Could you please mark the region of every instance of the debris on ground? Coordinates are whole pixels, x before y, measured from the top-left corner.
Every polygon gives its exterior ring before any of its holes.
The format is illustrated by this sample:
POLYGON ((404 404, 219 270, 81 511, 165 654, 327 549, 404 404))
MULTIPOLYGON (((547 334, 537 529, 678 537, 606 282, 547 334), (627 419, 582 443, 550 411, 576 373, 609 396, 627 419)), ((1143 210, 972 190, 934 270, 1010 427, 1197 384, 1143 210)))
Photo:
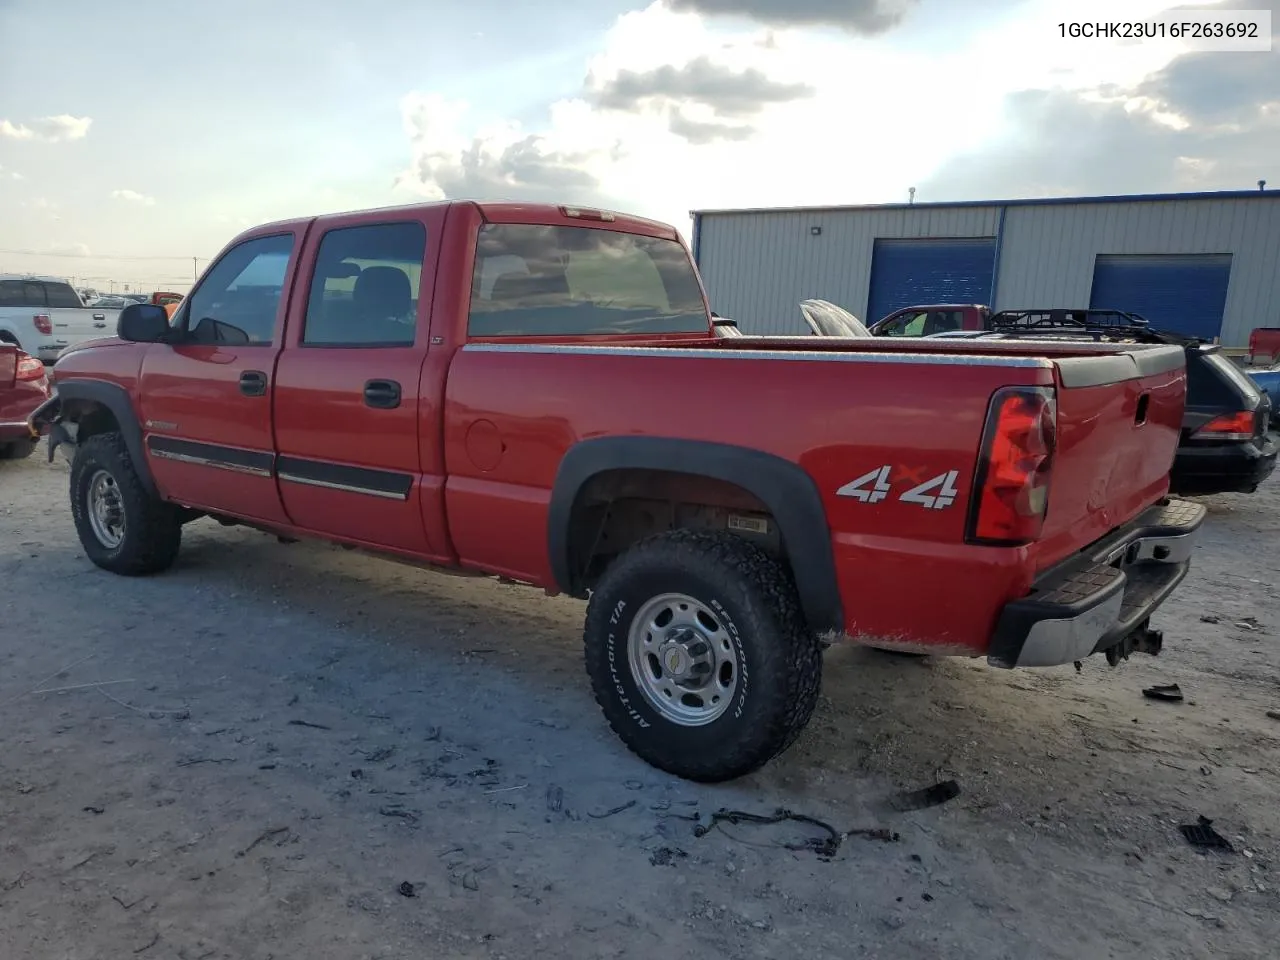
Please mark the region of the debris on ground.
POLYGON ((554 784, 550 784, 547 789, 546 798, 546 805, 549 812, 559 812, 563 809, 564 792, 561 786, 554 784))
POLYGON ((664 866, 673 864, 676 859, 680 859, 687 858, 688 854, 684 850, 663 846, 652 852, 649 859, 651 864, 655 866, 664 866))
POLYGON ((900 813, 923 809, 943 804, 960 795, 959 784, 954 780, 947 780, 919 790, 902 792, 889 799, 889 806, 900 813))
POLYGON ((399 884, 398 891, 401 896, 408 898, 412 898, 416 896, 415 886, 411 883, 407 881, 404 881, 399 884))
POLYGON ((603 812, 589 812, 588 815, 594 819, 604 819, 616 815, 637 805, 637 800, 632 800, 603 812))
POLYGON ((1216 615, 1211 615, 1207 614, 1200 617, 1201 622, 1209 624, 1217 624, 1221 622, 1221 618, 1216 615))
POLYGON ((401 818, 411 823, 415 823, 421 818, 417 812, 394 806, 384 806, 379 809, 379 814, 386 817, 397 818, 401 818))
POLYGON ((1262 625, 1256 618, 1250 617, 1246 617, 1234 622, 1235 627, 1247 630, 1251 632, 1262 631, 1262 625))
POLYGON ((1179 830, 1187 841, 1194 847, 1201 849, 1213 849, 1234 853, 1234 849, 1228 840, 1212 828, 1213 821, 1201 815, 1197 823, 1179 826, 1179 830))
POLYGON ((737 824, 772 825, 789 821, 810 825, 826 832, 827 837, 811 837, 799 842, 791 842, 779 844, 782 848, 794 851, 809 851, 826 860, 835 856, 844 840, 852 836, 857 836, 891 842, 901 839, 897 833, 881 828, 855 828, 842 832, 822 820, 780 808, 772 815, 763 815, 721 808, 712 814, 709 823, 695 825, 694 836, 702 838, 722 823, 737 824))
POLYGON ((288 721, 288 725, 297 726, 321 730, 331 730, 332 728, 328 726, 303 720, 294 719, 288 721))
POLYGON ((1182 702, 1184 697, 1177 683, 1162 685, 1156 685, 1143 689, 1142 695, 1148 699, 1172 702, 1182 702))
POLYGON ((240 858, 245 856, 260 844, 282 834, 288 833, 290 827, 284 826, 285 827, 272 828, 265 831, 261 834, 251 843, 245 848, 237 853, 235 857, 240 858))
POLYGON ((1270 710, 1266 712, 1266 716, 1271 719, 1275 720, 1280 721, 1280 711, 1270 710))

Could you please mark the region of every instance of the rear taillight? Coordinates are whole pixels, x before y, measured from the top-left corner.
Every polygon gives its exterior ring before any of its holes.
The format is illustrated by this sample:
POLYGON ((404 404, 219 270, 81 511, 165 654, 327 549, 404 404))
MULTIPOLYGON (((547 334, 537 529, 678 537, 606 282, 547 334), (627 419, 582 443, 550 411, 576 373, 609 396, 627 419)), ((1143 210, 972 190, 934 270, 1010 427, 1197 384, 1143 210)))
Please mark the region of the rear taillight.
POLYGON ((53 327, 50 315, 40 314, 33 315, 33 323, 37 331, 43 335, 51 335, 53 332, 53 327))
POLYGON ((994 394, 989 407, 970 511, 967 539, 974 543, 997 545, 1018 545, 1036 540, 1040 535, 1047 510, 1049 483, 1057 436, 1057 409, 1054 388, 1020 386, 1002 388, 994 394))
POLYGON ((1201 439, 1232 440, 1247 440, 1254 437, 1257 425, 1255 411, 1239 411, 1216 417, 1195 431, 1191 436, 1201 439))
POLYGON ((45 378, 46 370, 43 362, 37 358, 27 355, 22 355, 18 361, 16 371, 16 380, 21 381, 39 381, 45 378))

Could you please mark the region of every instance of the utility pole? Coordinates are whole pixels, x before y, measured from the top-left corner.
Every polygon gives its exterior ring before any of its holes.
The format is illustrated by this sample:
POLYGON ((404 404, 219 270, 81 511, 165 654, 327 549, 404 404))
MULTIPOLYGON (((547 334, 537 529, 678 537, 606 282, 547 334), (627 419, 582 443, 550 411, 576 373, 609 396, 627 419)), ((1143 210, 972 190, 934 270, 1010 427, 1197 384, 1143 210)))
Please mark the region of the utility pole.
POLYGON ((197 257, 192 256, 193 271, 192 275, 193 283, 198 279, 197 272, 197 257))

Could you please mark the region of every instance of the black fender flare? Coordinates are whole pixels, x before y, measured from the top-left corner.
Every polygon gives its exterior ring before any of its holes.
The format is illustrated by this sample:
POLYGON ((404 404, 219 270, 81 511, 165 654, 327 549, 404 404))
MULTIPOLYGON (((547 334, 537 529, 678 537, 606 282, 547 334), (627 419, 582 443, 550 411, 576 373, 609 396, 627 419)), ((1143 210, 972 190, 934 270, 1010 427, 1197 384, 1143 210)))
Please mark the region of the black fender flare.
POLYGON ((548 513, 548 541, 551 570, 559 590, 574 596, 582 592, 570 564, 570 520, 581 490, 591 478, 603 472, 622 469, 654 469, 697 475, 732 483, 750 492, 768 507, 780 530, 809 627, 819 633, 844 630, 843 613, 828 522, 817 485, 799 464, 752 448, 696 440, 635 436, 614 436, 583 440, 569 449, 560 463, 551 496, 548 513))
POLYGON ((119 385, 103 381, 71 378, 66 379, 58 378, 57 383, 57 398, 62 401, 62 417, 66 416, 66 402, 79 400, 100 404, 111 412, 118 425, 135 470, 145 490, 152 496, 159 495, 145 455, 142 429, 127 391, 119 385))

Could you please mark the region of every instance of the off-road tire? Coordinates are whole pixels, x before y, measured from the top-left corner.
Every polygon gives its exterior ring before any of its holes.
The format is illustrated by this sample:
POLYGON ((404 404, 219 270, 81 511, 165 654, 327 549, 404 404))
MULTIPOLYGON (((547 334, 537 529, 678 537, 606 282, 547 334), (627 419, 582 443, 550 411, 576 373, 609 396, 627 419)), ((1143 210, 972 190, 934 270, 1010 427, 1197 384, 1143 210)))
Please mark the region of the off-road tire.
POLYGON ((38 441, 31 439, 23 439, 0 444, 0 460, 20 460, 31 456, 37 448, 38 441))
POLYGON ((791 746, 811 718, 821 684, 822 656, 819 641, 803 619, 794 582, 786 569, 762 550, 739 537, 722 533, 679 530, 653 536, 635 544, 609 566, 591 594, 584 626, 585 664, 597 701, 611 727, 630 750, 655 767, 692 781, 719 782, 741 777, 757 769, 791 746), (632 673, 627 647, 632 619, 647 601, 664 593, 682 593, 715 610, 735 646, 741 673, 731 706, 704 726, 684 726, 664 716, 650 705, 632 673))
POLYGON ((78 535, 86 554, 95 565, 117 574, 135 576, 158 573, 170 567, 176 558, 181 542, 180 509, 147 494, 133 465, 127 447, 119 433, 111 432, 94 435, 78 446, 71 466, 70 495, 72 514, 78 535), (118 490, 124 515, 124 534, 120 544, 113 547, 103 544, 94 532, 89 517, 88 493, 91 480, 99 470, 108 471, 118 490))

